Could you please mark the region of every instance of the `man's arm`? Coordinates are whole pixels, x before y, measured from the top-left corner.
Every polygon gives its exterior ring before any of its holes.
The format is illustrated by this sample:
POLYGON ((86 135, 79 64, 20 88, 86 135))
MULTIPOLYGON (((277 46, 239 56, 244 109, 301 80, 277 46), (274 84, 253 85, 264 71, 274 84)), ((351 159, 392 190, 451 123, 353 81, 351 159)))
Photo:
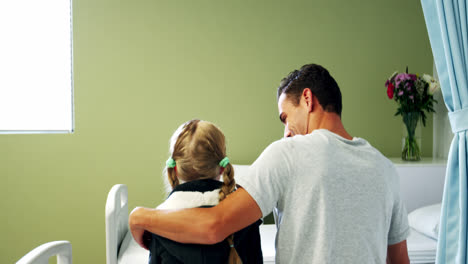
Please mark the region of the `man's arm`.
POLYGON ((406 240, 405 240, 401 242, 393 245, 389 245, 387 251, 387 264, 408 264, 410 263, 407 250, 407 245, 406 240))
POLYGON ((216 206, 209 208, 197 208, 177 210, 161 210, 138 207, 133 210, 129 218, 129 223, 130 229, 134 238, 140 245, 144 247, 143 234, 145 230, 181 243, 212 244, 217 243, 221 241, 231 234, 253 223, 263 216, 261 210, 255 201, 243 188, 240 188, 216 206))

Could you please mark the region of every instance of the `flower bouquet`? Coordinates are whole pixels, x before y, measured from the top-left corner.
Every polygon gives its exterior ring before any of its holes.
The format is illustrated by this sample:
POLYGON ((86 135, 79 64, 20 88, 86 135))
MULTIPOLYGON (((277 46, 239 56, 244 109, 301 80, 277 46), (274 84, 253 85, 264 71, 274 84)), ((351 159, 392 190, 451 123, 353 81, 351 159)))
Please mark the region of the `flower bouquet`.
POLYGON ((387 94, 389 99, 394 99, 398 104, 398 109, 394 116, 402 115, 403 121, 406 127, 407 133, 404 144, 402 154, 402 160, 415 161, 421 160, 420 149, 416 141, 415 132, 418 121, 421 119, 423 126, 425 126, 426 120, 426 113, 430 113, 435 112, 433 104, 438 102, 434 99, 433 95, 436 90, 440 88, 439 82, 432 77, 432 76, 425 74, 421 77, 415 74, 409 74, 407 68, 405 73, 400 73, 396 72, 386 81, 385 85, 387 89, 387 94))

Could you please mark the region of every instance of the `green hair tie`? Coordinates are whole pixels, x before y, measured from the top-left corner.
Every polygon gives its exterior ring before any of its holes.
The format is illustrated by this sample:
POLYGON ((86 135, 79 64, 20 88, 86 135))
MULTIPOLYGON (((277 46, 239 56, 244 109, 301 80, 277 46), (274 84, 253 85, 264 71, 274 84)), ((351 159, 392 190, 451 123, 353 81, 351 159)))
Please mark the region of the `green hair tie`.
POLYGON ((169 168, 173 168, 177 165, 176 164, 175 160, 171 157, 166 161, 166 166, 169 168))
POLYGON ((224 169, 230 162, 228 157, 226 157, 224 158, 219 162, 219 166, 223 167, 224 169))

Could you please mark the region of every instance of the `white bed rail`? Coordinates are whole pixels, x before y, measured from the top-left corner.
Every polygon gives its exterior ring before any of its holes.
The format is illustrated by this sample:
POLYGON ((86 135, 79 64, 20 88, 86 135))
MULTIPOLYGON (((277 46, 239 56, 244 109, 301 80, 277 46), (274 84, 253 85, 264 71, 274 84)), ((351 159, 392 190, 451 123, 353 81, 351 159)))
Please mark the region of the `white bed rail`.
POLYGON ((118 250, 128 230, 128 190, 126 185, 122 184, 118 184, 113 186, 109 193, 107 198, 105 214, 106 228, 106 264, 117 264, 118 250))
POLYGON ((16 264, 49 264, 49 257, 57 256, 57 264, 72 264, 72 247, 70 241, 52 241, 54 242, 49 242, 41 245, 32 250, 19 260, 16 264))

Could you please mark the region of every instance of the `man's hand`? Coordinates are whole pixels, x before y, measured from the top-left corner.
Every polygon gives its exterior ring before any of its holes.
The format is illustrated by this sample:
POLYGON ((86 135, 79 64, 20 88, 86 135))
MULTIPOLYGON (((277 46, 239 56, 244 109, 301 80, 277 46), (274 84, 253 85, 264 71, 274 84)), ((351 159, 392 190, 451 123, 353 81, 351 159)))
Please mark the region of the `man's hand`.
POLYGON ((136 219, 136 215, 140 212, 142 208, 141 207, 137 207, 130 213, 129 220, 129 224, 130 230, 135 241, 143 248, 149 251, 148 247, 149 241, 151 238, 151 234, 143 229, 142 227, 138 226, 135 220, 136 219))

